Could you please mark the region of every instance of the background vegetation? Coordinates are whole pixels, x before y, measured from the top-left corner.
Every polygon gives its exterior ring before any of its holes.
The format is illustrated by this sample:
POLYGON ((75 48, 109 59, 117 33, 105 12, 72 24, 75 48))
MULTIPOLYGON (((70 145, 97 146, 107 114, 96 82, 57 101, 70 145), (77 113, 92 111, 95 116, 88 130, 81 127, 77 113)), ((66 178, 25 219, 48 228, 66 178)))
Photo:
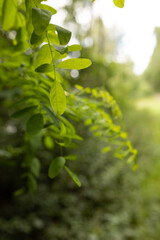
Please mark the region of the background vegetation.
MULTIPOLYGON (((75 148, 75 144, 78 139, 73 141, 73 148, 61 148, 56 141, 51 141, 50 135, 35 136, 31 140, 31 145, 27 144, 24 137, 26 116, 21 119, 15 119, 10 116, 19 109, 19 105, 15 106, 15 102, 21 104, 20 98, 27 89, 20 86, 26 78, 48 80, 45 75, 29 71, 33 55, 29 52, 23 54, 26 42, 25 37, 27 33, 23 32, 20 45, 11 42, 19 30, 5 31, 0 27, 0 102, 1 106, 0 111, 0 197, 0 239, 5 240, 44 240, 61 239, 92 240, 140 240, 159 240, 160 232, 160 224, 159 220, 160 214, 160 178, 159 174, 160 168, 160 150, 159 146, 160 138, 159 122, 160 118, 158 81, 159 73, 158 61, 159 53, 159 29, 156 28, 157 44, 150 63, 144 74, 140 76, 135 76, 132 69, 133 65, 131 62, 120 64, 113 61, 115 57, 120 38, 113 36, 114 34, 105 29, 101 19, 92 20, 92 26, 84 31, 76 22, 76 13, 77 3, 82 9, 89 6, 87 1, 73 1, 72 5, 65 8, 68 13, 64 24, 68 25, 73 22, 76 26, 75 34, 83 47, 81 57, 89 57, 93 63, 91 67, 82 71, 70 70, 60 72, 64 78, 63 87, 76 97, 75 83, 87 88, 102 89, 112 94, 117 101, 123 114, 123 119, 117 120, 117 115, 111 114, 111 109, 107 110, 115 123, 120 125, 123 130, 127 131, 133 145, 138 151, 137 159, 139 168, 134 172, 124 159, 124 152, 107 151, 113 148, 112 144, 108 144, 106 151, 103 155, 101 150, 104 146, 104 139, 100 137, 96 138, 90 128, 95 125, 88 126, 84 121, 83 114, 86 114, 79 105, 78 109, 81 119, 71 118, 69 114, 64 117, 70 120, 76 130, 77 139, 79 135, 85 140, 77 142, 79 147, 75 148), (59 151, 63 151, 63 156, 78 155, 77 161, 68 161, 66 165, 76 172, 82 184, 79 189, 63 169, 54 180, 48 179, 48 168, 52 158, 59 156, 59 151), (26 164, 26 155, 30 160, 36 151, 36 160, 32 161, 31 165, 26 164), (89 36, 93 43, 87 46, 86 42, 89 36), (35 190, 37 184, 37 189, 35 193, 31 193, 35 190), (14 54, 20 50, 19 54, 14 54)), ((96 100, 89 95, 88 97, 80 90, 76 104, 84 103, 88 106, 96 100)), ((74 110, 72 102, 68 102, 68 106, 74 110)))

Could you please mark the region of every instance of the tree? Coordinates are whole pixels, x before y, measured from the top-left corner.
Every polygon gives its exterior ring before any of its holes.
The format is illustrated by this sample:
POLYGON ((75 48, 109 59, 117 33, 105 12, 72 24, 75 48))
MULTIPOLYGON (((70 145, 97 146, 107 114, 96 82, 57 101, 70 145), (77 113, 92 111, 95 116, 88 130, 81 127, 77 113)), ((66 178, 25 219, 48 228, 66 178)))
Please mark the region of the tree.
POLYGON ((160 90, 160 83, 159 85, 160 79, 160 74, 159 63, 160 57, 159 53, 160 49, 160 29, 158 28, 156 28, 155 31, 156 39, 157 41, 156 46, 155 48, 149 64, 145 72, 144 71, 144 76, 156 92, 160 90))

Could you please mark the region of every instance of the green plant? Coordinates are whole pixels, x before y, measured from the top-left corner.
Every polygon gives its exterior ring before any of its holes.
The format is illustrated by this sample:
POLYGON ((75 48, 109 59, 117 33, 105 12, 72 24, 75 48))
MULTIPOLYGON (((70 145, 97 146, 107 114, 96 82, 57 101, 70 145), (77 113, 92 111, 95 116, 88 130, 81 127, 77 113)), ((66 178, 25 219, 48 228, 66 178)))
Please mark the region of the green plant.
POLYGON ((137 166, 135 159, 136 159, 137 151, 132 146, 125 133, 121 128, 121 113, 116 102, 110 94, 103 89, 96 89, 85 88, 78 86, 72 88, 67 86, 66 82, 61 75, 62 69, 76 69, 80 70, 90 66, 91 60, 84 58, 71 58, 70 53, 74 51, 81 51, 81 45, 68 45, 71 37, 71 32, 59 26, 50 23, 51 16, 56 14, 56 10, 48 5, 42 4, 40 0, 28 0, 24 1, 12 0, 1 1, 0 10, 1 34, 1 53, 0 60, 1 82, 0 87, 2 91, 1 96, 4 102, 7 106, 12 119, 12 124, 16 126, 20 125, 22 133, 21 142, 23 143, 19 146, 13 146, 12 150, 6 145, 2 151, 10 156, 21 156, 23 160, 20 165, 23 170, 22 177, 26 183, 23 187, 14 193, 17 195, 21 194, 27 187, 31 193, 36 190, 36 180, 39 174, 41 164, 36 154, 43 143, 48 150, 55 148, 56 153, 50 163, 49 170, 49 177, 54 178, 64 168, 76 183, 79 187, 81 184, 77 176, 68 167, 67 162, 76 158, 74 155, 64 156, 64 152, 66 148, 74 148, 82 138, 77 134, 73 124, 74 122, 83 121, 85 125, 89 126, 90 131, 94 133, 95 137, 103 139, 104 145, 102 152, 106 152, 114 150, 114 155, 120 159, 125 158, 128 163, 132 162, 134 170, 137 166))

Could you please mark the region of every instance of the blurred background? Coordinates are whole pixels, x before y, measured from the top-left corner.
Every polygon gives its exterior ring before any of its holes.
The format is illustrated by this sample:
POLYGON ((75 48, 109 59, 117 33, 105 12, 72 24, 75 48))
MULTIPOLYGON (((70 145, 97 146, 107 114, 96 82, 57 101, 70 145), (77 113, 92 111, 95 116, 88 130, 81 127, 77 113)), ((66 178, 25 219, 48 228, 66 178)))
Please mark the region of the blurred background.
MULTIPOLYGON (((1 106, 0 111, 0 139, 0 144, 4 150, 0 150, 0 240, 7 240, 91 240, 160 240, 160 129, 159 125, 160 119, 160 29, 160 19, 159 15, 160 7, 159 0, 150 1, 126 0, 125 9, 117 9, 110 0, 97 0, 92 4, 90 0, 67 0, 55 1, 51 0, 47 3, 58 10, 57 16, 53 16, 52 22, 64 26, 73 32, 72 42, 81 44, 83 48, 81 56, 90 58, 93 63, 91 67, 85 70, 79 71, 74 70, 66 72, 67 85, 81 84, 86 87, 97 87, 102 86, 112 94, 117 101, 123 113, 124 123, 130 139, 133 145, 138 151, 138 168, 135 173, 124 161, 114 158, 111 154, 101 155, 101 142, 96 140, 84 125, 79 123, 76 127, 78 132, 85 140, 80 143, 79 148, 73 151, 78 155, 78 161, 72 162, 72 169, 78 174, 83 186, 79 189, 72 180, 68 178, 64 172, 53 180, 48 180, 47 173, 49 160, 54 154, 54 149, 49 150, 42 145, 38 152, 38 157, 41 161, 42 165, 36 193, 25 193, 19 196, 13 194, 20 184, 20 164, 12 165, 13 161, 6 161, 12 157, 8 153, 13 151, 12 145, 20 144, 22 134, 18 127, 15 132, 13 125, 6 108, 5 93, 0 95, 1 106), (8 122, 8 127, 3 126, 8 122)), ((14 151, 14 158, 21 162, 14 151)), ((0 74, 6 75, 1 68, 0 74)))

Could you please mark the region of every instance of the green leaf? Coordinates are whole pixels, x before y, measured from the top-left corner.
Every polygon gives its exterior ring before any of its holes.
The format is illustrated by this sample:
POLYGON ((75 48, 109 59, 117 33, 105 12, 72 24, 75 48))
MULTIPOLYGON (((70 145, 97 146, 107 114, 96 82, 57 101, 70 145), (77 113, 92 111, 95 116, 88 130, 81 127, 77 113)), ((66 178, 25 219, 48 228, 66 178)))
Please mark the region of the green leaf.
POLYGON ((77 155, 72 154, 74 155, 70 155, 63 157, 67 160, 73 160, 71 161, 77 160, 77 155))
POLYGON ((68 46, 67 49, 68 47, 68 52, 77 51, 81 51, 82 49, 82 47, 80 45, 76 44, 74 45, 68 46))
POLYGON ((39 4, 38 6, 39 8, 47 10, 51 12, 52 14, 53 15, 57 13, 57 12, 53 7, 43 4, 39 4))
POLYGON ((49 24, 52 14, 50 11, 44 9, 36 8, 33 7, 32 10, 32 23, 34 27, 35 32, 37 35, 41 35, 46 29, 49 24))
POLYGON ((53 149, 54 148, 54 144, 53 140, 50 136, 46 136, 44 139, 44 144, 47 149, 53 149))
POLYGON ((32 45, 36 45, 37 48, 44 40, 45 36, 44 32, 42 35, 36 35, 35 31, 34 30, 31 36, 31 40, 30 41, 32 45))
POLYGON ((16 0, 5 0, 3 4, 2 15, 2 28, 4 31, 8 31, 8 30, 12 29, 12 28, 14 25, 16 18, 16 16, 18 8, 18 2, 20 1, 16 0))
POLYGON ((63 61, 57 65, 58 68, 71 69, 76 69, 78 70, 83 69, 89 67, 92 63, 89 59, 79 58, 75 58, 71 59, 68 59, 64 61, 63 61))
POLYGON ((41 65, 46 64, 51 64, 52 60, 52 56, 51 51, 52 50, 53 55, 55 50, 52 46, 51 50, 49 44, 46 44, 42 46, 39 51, 33 64, 34 68, 36 68, 41 65))
POLYGON ((48 76, 54 80, 56 79, 56 81, 59 81, 57 82, 62 83, 64 80, 61 75, 57 72, 55 74, 54 72, 50 72, 46 74, 48 75, 46 76, 48 76), (56 77, 55 75, 56 74, 56 77))
POLYGON ((66 45, 70 40, 71 36, 71 32, 57 25, 54 25, 58 34, 58 37, 61 45, 66 45))
POLYGON ((39 175, 40 169, 41 164, 40 163, 38 159, 36 158, 35 157, 32 161, 31 168, 32 173, 37 177, 39 175))
POLYGON ((81 183, 76 174, 72 172, 69 168, 65 166, 65 168, 68 173, 76 184, 80 187, 81 187, 81 183))
POLYGON ((67 57, 67 54, 66 53, 62 54, 57 51, 55 51, 54 58, 54 60, 62 59, 67 57))
POLYGON ((14 118, 18 118, 23 117, 29 114, 38 107, 36 106, 32 106, 25 108, 18 111, 14 113, 11 117, 14 118))
POLYGON ((59 120, 56 116, 52 109, 51 109, 44 105, 43 107, 45 110, 48 116, 50 116, 50 117, 54 123, 57 128, 59 128, 59 120))
POLYGON ((102 153, 106 153, 110 151, 111 151, 111 147, 105 147, 102 149, 102 153))
POLYGON ((55 50, 56 50, 61 54, 63 54, 67 52, 68 51, 68 47, 64 47, 60 45, 56 45, 54 46, 55 50))
POLYGON ((113 0, 113 1, 115 5, 116 6, 120 8, 123 8, 124 6, 125 0, 113 0))
MULTIPOLYGON (((47 35, 51 44, 54 44, 59 45, 60 44, 57 32, 56 33, 56 29, 54 25, 53 24, 49 24, 47 28, 47 35)), ((46 36, 45 42, 49 41, 48 40, 46 36)))
POLYGON ((53 71, 54 69, 53 65, 51 64, 44 64, 40 66, 35 69, 36 72, 44 73, 53 71))
POLYGON ((20 189, 19 189, 14 192, 14 196, 16 196, 16 197, 21 195, 25 192, 25 188, 24 187, 20 189))
POLYGON ((51 163, 49 167, 48 176, 51 178, 53 178, 57 176, 60 172, 64 166, 65 162, 66 162, 65 158, 61 157, 58 157, 54 159, 51 163))
POLYGON ((66 97, 64 91, 64 90, 59 82, 55 81, 54 81, 51 89, 50 96, 50 102, 53 109, 56 114, 62 115, 64 112, 66 108, 66 97))
POLYGON ((28 187, 30 192, 33 193, 36 191, 37 187, 37 183, 34 177, 30 174, 28 176, 28 180, 27 184, 28 182, 28 187))
POLYGON ((43 118, 42 114, 39 113, 34 115, 27 121, 26 127, 27 133, 30 135, 34 135, 40 132, 40 131, 43 127, 43 118))

